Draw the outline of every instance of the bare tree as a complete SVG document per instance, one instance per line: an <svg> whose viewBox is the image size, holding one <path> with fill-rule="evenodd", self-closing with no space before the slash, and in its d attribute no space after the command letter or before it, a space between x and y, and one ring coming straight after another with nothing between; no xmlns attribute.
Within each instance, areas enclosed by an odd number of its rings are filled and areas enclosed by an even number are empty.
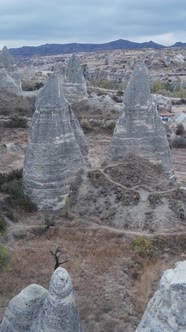
<svg viewBox="0 0 186 332"><path fill-rule="evenodd" d="M61 255L64 254L60 248L59 246L55 251L50 250L51 255L54 257L55 261L55 265L54 270L56 270L59 266L64 264L65 263L69 261L69 258L67 257L62 261L60 262L59 260Z"/></svg>

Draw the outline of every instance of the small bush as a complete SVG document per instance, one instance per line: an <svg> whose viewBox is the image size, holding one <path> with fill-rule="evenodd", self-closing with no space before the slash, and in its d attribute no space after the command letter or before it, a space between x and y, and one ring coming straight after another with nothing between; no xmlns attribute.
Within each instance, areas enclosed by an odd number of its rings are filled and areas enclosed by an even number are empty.
<svg viewBox="0 0 186 332"><path fill-rule="evenodd" d="M183 125L184 124L178 124L176 130L176 135L183 136L185 133L185 129Z"/></svg>
<svg viewBox="0 0 186 332"><path fill-rule="evenodd" d="M65 200L65 205L62 209L62 211L61 209L62 215L66 215L64 216L68 218L70 217L70 209L72 205L72 197L69 195L68 195Z"/></svg>
<svg viewBox="0 0 186 332"><path fill-rule="evenodd" d="M138 251L140 255L146 256L150 256L152 255L153 247L153 242L151 240L144 236L140 236L132 240L131 244L133 249L137 250Z"/></svg>
<svg viewBox="0 0 186 332"><path fill-rule="evenodd" d="M4 216L0 216L0 234L2 234L6 233L7 226L5 221L3 217Z"/></svg>
<svg viewBox="0 0 186 332"><path fill-rule="evenodd" d="M5 216L9 219L14 222L18 222L18 220L16 216L12 210L10 210L7 206L3 212Z"/></svg>
<svg viewBox="0 0 186 332"><path fill-rule="evenodd" d="M123 89L127 86L126 85L123 81L123 83L118 83L112 80L109 80L104 78L100 78L92 81L92 85L95 86L105 89L112 90L125 90Z"/></svg>
<svg viewBox="0 0 186 332"><path fill-rule="evenodd" d="M113 100L114 101L117 103L122 103L122 97L119 95L114 95L111 97Z"/></svg>
<svg viewBox="0 0 186 332"><path fill-rule="evenodd" d="M81 119L80 123L81 127L85 133L86 133L92 129L90 122L85 118L84 118L82 119Z"/></svg>
<svg viewBox="0 0 186 332"><path fill-rule="evenodd" d="M22 184L20 179L14 179L14 180L7 182L1 185L1 191L10 195L11 195L11 197L16 199L18 197L22 197L23 193L22 188Z"/></svg>
<svg viewBox="0 0 186 332"><path fill-rule="evenodd" d="M160 89L161 91L161 82L159 81L154 81L152 85L152 93L157 93Z"/></svg>
<svg viewBox="0 0 186 332"><path fill-rule="evenodd" d="M114 129L115 129L116 123L114 120L112 120L108 121L110 122L106 122L105 127L107 129L111 130L112 133Z"/></svg>
<svg viewBox="0 0 186 332"><path fill-rule="evenodd" d="M32 203L30 199L24 195L22 184L22 179L20 176L20 172L13 172L8 175L6 175L0 174L0 191L9 195L5 200L9 207L13 208L18 207L25 210L25 211L30 212L36 211L37 209L36 204Z"/></svg>
<svg viewBox="0 0 186 332"><path fill-rule="evenodd" d="M180 91L176 91L174 94L174 97L177 98L186 98L186 88L182 88Z"/></svg>
<svg viewBox="0 0 186 332"><path fill-rule="evenodd" d="M4 246L0 244L0 270L4 269L8 263L10 256L9 258L9 254L7 250Z"/></svg>
<svg viewBox="0 0 186 332"><path fill-rule="evenodd" d="M4 127L9 128L27 128L27 120L23 118L16 117L12 117L10 120L4 123Z"/></svg>

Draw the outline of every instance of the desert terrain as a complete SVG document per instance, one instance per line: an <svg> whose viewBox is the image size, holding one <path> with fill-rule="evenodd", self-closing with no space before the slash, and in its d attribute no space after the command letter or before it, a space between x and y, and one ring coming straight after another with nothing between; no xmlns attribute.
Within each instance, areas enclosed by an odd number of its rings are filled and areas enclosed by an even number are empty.
<svg viewBox="0 0 186 332"><path fill-rule="evenodd" d="M80 210L70 206L57 211L28 211L27 206L11 203L7 206L4 202L11 193L0 191L0 204L1 208L0 223L5 222L6 226L0 234L0 243L8 249L9 257L6 267L0 270L0 321L3 316L10 299L28 285L37 283L47 288L54 266L54 261L50 251L60 247L69 261L63 265L69 272L72 278L76 302L85 332L134 332L145 310L149 300L156 290L163 271L174 267L175 262L186 259L186 239L185 216L179 225L172 227L133 229L125 227L115 227L111 224L103 222L98 215L81 214ZM175 134L176 124L171 122L174 116L186 112L185 96L186 78L186 71L183 62L186 57L186 49L166 49L162 52L152 50L97 52L79 54L84 68L87 81L89 97L94 99L96 107L90 106L87 111L86 103L73 106L73 110L78 119L85 133L88 146L89 168L93 171L99 170L105 159L112 137L115 124L123 108L122 96L136 59L144 59L149 70L152 85L153 93L160 93L159 88L169 97L174 98L171 113L164 109L159 114L170 118L167 124L171 131ZM31 124L31 117L34 111L34 99L38 92L34 87L45 83L46 79L53 69L55 63L64 61L69 55L46 57L36 57L32 59L19 59L17 66L23 78L23 84L26 90L35 90L24 95L24 104L17 99L6 105L6 99L0 97L4 104L1 108L0 121L0 174L2 179L15 171L21 172L28 138L28 129ZM171 147L171 158L179 190L183 190L183 197L186 189L186 147L177 148ZM165 90L165 83L182 85L176 91ZM46 232L46 226L52 219L54 223ZM159 189L160 192L167 191L174 191L174 188ZM22 177L17 175L13 179L17 181ZM138 180L131 178L131 183ZM145 169L141 176L145 176ZM90 205L95 203L90 201Z"/></svg>

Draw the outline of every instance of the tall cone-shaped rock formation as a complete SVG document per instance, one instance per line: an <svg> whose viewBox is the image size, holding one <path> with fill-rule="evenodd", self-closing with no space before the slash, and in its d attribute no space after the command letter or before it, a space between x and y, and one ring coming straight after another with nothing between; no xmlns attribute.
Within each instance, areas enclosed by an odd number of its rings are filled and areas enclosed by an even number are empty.
<svg viewBox="0 0 186 332"><path fill-rule="evenodd" d="M74 55L72 55L68 60L64 67L56 66L55 70L56 74L60 74L63 78L64 91L64 95L67 100L70 104L73 104L74 102L78 102L82 100L87 98L87 88L82 66L78 57Z"/></svg>
<svg viewBox="0 0 186 332"><path fill-rule="evenodd" d="M5 313L4 318L0 327L0 332L54 332L82 332L79 316L75 304L71 279L67 271L63 268L59 268L53 273L50 284L49 291L38 285L34 284L27 287L11 300Z"/></svg>
<svg viewBox="0 0 186 332"><path fill-rule="evenodd" d="M12 56L9 52L6 46L5 45L0 53L0 67L2 67L8 69L14 65L14 60Z"/></svg>
<svg viewBox="0 0 186 332"><path fill-rule="evenodd" d="M171 332L186 331L186 261L182 262L177 262L175 269L172 269L165 271L161 279L159 289L150 301L142 319L136 331L137 332Z"/></svg>
<svg viewBox="0 0 186 332"><path fill-rule="evenodd" d="M13 58L9 52L6 46L5 45L0 53L0 88L2 88L6 90L15 94L21 94L22 91L21 86L21 78L19 73L18 72Z"/></svg>
<svg viewBox="0 0 186 332"><path fill-rule="evenodd" d="M109 151L108 159L111 161L118 161L123 159L130 153L147 159L154 163L160 164L169 178L174 177L170 157L170 150L165 130L161 119L158 113L155 103L153 103L150 91L150 84L147 70L143 62L137 62L126 89L124 97L124 111L117 123L114 133Z"/></svg>
<svg viewBox="0 0 186 332"><path fill-rule="evenodd" d="M58 209L64 206L66 197L69 193L69 188L74 179L77 172L86 166L88 153L86 143L83 132L67 101L64 97L63 84L63 78L59 75L55 74L50 76L45 86L38 97L36 103L36 110L33 116L32 123L29 134L28 143L24 164L23 173L23 182L25 194L29 196L34 203L36 203L39 209Z"/></svg>
<svg viewBox="0 0 186 332"><path fill-rule="evenodd" d="M6 91L11 92L18 95L21 94L21 89L19 85L16 82L13 77L9 75L5 68L0 68L0 89L4 89Z"/></svg>

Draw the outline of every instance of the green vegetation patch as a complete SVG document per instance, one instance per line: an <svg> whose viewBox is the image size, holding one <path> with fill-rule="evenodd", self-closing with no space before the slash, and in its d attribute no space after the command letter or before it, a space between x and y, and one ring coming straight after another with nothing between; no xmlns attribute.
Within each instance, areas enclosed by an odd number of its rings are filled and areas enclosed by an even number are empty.
<svg viewBox="0 0 186 332"><path fill-rule="evenodd" d="M8 250L2 245L0 243L0 270L4 269L7 265L9 261L10 257Z"/></svg>
<svg viewBox="0 0 186 332"><path fill-rule="evenodd" d="M3 175L5 174L0 174L0 192L4 193L8 195L5 199L5 201L10 208L15 208L17 207L24 210L28 212L32 212L37 210L36 205L31 202L29 198L24 195L22 183L22 171L13 171L13 172Z"/></svg>
<svg viewBox="0 0 186 332"><path fill-rule="evenodd" d="M138 251L139 254L143 256L151 256L153 252L153 241L148 238L144 236L139 236L132 240L131 243L133 249Z"/></svg>

